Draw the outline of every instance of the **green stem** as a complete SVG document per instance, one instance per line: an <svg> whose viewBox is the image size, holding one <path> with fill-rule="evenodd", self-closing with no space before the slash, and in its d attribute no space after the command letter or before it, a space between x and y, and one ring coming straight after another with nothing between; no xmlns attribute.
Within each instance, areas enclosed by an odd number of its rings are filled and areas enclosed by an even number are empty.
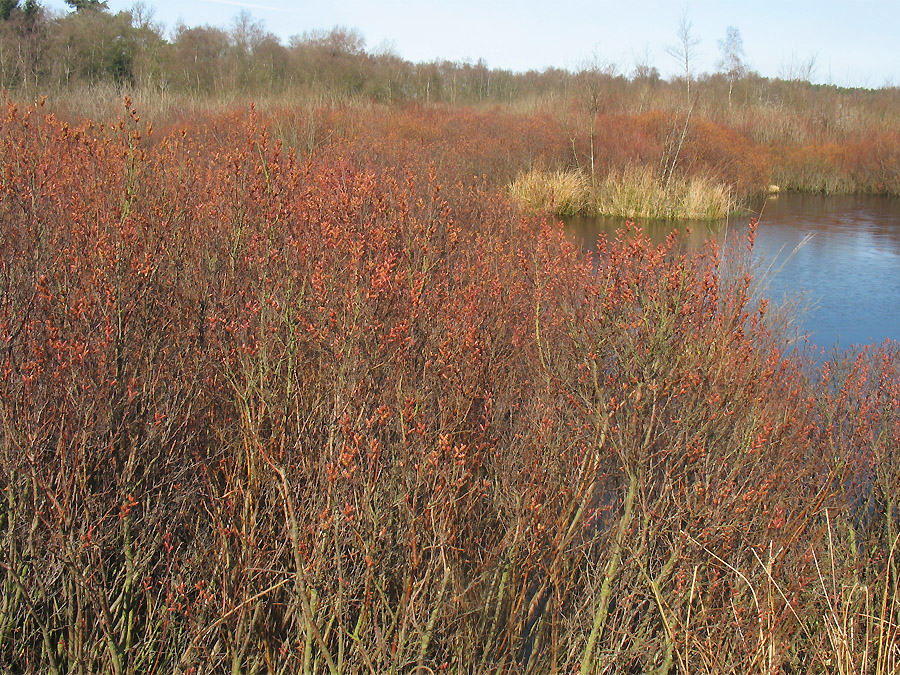
<svg viewBox="0 0 900 675"><path fill-rule="evenodd" d="M585 649L580 670L580 675L586 675L591 669L594 650L597 640L602 634L608 615L613 579L618 571L621 559L621 554L626 534L630 526L634 503L636 498L638 486L638 478L636 473L628 471L629 481L629 487L625 499L624 510L619 522L614 542L612 555L607 566L601 587L600 596L595 613L591 631Z"/></svg>

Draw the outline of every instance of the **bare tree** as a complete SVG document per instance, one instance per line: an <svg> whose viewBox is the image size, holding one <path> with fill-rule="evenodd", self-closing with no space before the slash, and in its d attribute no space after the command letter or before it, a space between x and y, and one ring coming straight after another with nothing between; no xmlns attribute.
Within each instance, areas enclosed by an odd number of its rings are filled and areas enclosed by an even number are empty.
<svg viewBox="0 0 900 675"><path fill-rule="evenodd" d="M779 69L779 77L784 80L791 81L802 81L811 82L816 72L818 55L812 52L807 59L803 60L799 58L795 52L792 52L789 62L783 61Z"/></svg>
<svg viewBox="0 0 900 675"><path fill-rule="evenodd" d="M727 76L729 81L728 102L731 107L733 89L735 81L745 75L747 71L742 37L739 30L732 25L727 27L725 39L719 40L718 45L721 53L721 57L717 65L721 72Z"/></svg>
<svg viewBox="0 0 900 675"><path fill-rule="evenodd" d="M640 86L639 112L643 112L645 104L652 89L656 87L660 81L660 74L657 68L652 65L648 48L645 47L643 54L634 56L634 68L632 72L632 81Z"/></svg>
<svg viewBox="0 0 900 675"><path fill-rule="evenodd" d="M676 59L682 67L686 81L687 93L690 100L691 82L693 75L694 62L699 54L698 47L702 41L692 33L692 24L685 11L682 15L677 33L678 42L674 45L667 47L666 52Z"/></svg>
<svg viewBox="0 0 900 675"><path fill-rule="evenodd" d="M617 77L618 67L615 63L605 63L595 54L582 67L576 75L576 81L580 83L585 93L585 102L589 120L589 149L590 171L592 190L596 187L595 167L596 159L595 138L597 117L601 109L604 91L608 89L610 83ZM574 153L575 143L575 137L570 135ZM575 152L576 164L578 159Z"/></svg>
<svg viewBox="0 0 900 675"><path fill-rule="evenodd" d="M645 46L643 53L634 55L634 67L632 73L632 79L636 81L649 81L655 84L659 82L660 76L658 69L652 65L649 49Z"/></svg>

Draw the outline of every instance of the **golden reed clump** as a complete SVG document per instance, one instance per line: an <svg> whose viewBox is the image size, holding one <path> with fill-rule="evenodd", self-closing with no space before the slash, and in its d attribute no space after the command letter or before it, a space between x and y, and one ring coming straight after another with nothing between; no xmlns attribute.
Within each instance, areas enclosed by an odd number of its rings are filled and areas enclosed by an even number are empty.
<svg viewBox="0 0 900 675"><path fill-rule="evenodd" d="M592 190L590 178L580 170L556 171L530 170L521 174L508 188L513 199L528 210L565 215L583 213L641 219L677 219L716 220L728 217L738 208L731 191L726 185L702 176L661 180L648 167L631 167L621 171L612 171L599 180Z"/></svg>

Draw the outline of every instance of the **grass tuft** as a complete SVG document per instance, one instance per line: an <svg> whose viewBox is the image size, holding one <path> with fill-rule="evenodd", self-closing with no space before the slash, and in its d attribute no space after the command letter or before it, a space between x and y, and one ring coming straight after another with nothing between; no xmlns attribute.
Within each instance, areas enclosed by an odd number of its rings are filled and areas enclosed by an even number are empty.
<svg viewBox="0 0 900 675"><path fill-rule="evenodd" d="M520 175L508 188L514 200L529 210L565 215L584 213L640 219L679 220L718 220L726 217L737 209L737 205L728 186L704 176L660 180L649 167L631 167L618 171L611 171L592 191L589 178L580 170L556 171L531 170Z"/></svg>
<svg viewBox="0 0 900 675"><path fill-rule="evenodd" d="M560 215L573 215L581 212L588 208L590 201L590 181L581 171L545 171L535 168L519 175L509 187L509 191L514 200L529 210L543 212L550 212Z"/></svg>

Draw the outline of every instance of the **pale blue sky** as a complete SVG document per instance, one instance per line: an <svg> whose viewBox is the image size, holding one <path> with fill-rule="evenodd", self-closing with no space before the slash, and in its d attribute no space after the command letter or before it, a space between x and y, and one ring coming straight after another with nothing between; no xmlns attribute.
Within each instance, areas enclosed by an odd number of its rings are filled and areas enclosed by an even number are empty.
<svg viewBox="0 0 900 675"><path fill-rule="evenodd" d="M388 44L401 56L412 61L484 59L489 66L516 70L541 69L552 66L576 69L588 60L615 65L620 73L630 74L636 60L647 60L665 76L678 72L678 65L665 49L677 41L676 34L683 12L700 40L697 71L713 71L719 56L718 41L724 37L728 26L736 26L742 34L748 66L768 77L784 76L801 64L815 58L814 81L848 86L900 85L900 1L896 0L741 0L696 0L681 3L676 0L519 0L390 0L379 2L360 0L286 2L282 0L148 0L144 3L155 9L154 18L170 31L180 19L187 25L229 26L243 7L285 42L289 36L340 25L360 30L369 50ZM131 8L134 0L107 0L112 12ZM63 0L45 0L45 6L62 11Z"/></svg>

